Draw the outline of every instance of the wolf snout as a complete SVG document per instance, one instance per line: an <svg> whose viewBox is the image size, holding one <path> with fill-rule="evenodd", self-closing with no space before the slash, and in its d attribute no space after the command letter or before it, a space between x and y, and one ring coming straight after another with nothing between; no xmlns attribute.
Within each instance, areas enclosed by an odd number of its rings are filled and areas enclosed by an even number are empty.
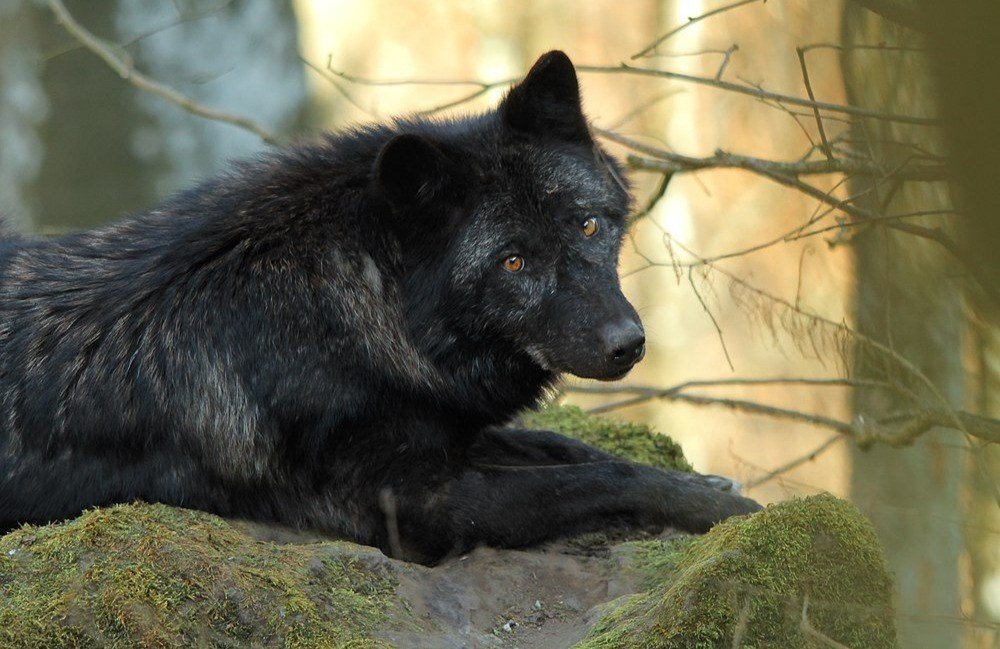
<svg viewBox="0 0 1000 649"><path fill-rule="evenodd" d="M605 325L599 332L600 347L607 365L616 370L625 370L630 368L640 361L645 354L645 338L643 328L635 320L629 319Z"/></svg>

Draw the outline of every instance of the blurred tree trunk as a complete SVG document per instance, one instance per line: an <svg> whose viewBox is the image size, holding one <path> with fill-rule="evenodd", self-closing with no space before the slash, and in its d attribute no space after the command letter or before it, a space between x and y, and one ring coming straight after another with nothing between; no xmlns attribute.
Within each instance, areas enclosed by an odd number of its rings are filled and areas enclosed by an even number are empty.
<svg viewBox="0 0 1000 649"><path fill-rule="evenodd" d="M1000 236L996 189L1000 173L1000 119L996 118L1000 100L1000 76L983 71L1000 56L1000 4L994 0L954 0L945 4L934 0L921 0L919 18L934 29L927 29L929 50L941 91L942 110L946 119L945 132L953 161L965 229L963 243L994 287L1000 286L1000 256L996 249ZM1000 568L1000 544L995 530L1000 529L1000 509L997 505L996 484L1000 471L1000 448L993 444L979 448L981 470L974 471L968 509L968 542L976 618L994 626L982 626L972 647L1000 647L1000 631L995 626L1000 620L1000 602L996 601L996 585ZM1000 417L1000 304L979 293L973 293L972 316L975 377L970 407L987 416ZM988 595L992 585L993 602Z"/></svg>
<svg viewBox="0 0 1000 649"><path fill-rule="evenodd" d="M964 546L960 498L964 461L961 437L938 431L925 436L909 449L880 448L853 451L852 491L854 500L874 520L897 580L900 644L909 648L948 649L961 646L963 627L942 621L944 617L959 616L961 584L959 565ZM875 225L858 234L854 242L857 278L856 314L858 331L887 345L920 369L953 406L964 406L965 378L961 355L964 320L961 271L937 243ZM844 77L851 103L888 112L936 114L936 94L927 59L924 54L850 49L852 45L884 44L924 47L919 33L903 28L849 2L844 11ZM854 139L890 170L915 152L898 142L911 142L940 155L943 151L938 132L930 128L866 120L854 124ZM860 202L869 209L888 214L944 209L953 206L950 188L944 183L908 183L898 188L854 181L849 193L868 192ZM905 406L890 396L860 390L855 398L856 413L877 416ZM857 374L901 379L895 366L860 350L857 356ZM930 217L906 222L949 229L954 217Z"/></svg>
<svg viewBox="0 0 1000 649"><path fill-rule="evenodd" d="M36 177L41 164L44 149L37 129L48 113L48 106L37 70L41 49L36 27L36 12L29 10L27 0L8 0L0 4L0 216L6 226L22 231L30 228L32 211L25 187Z"/></svg>
<svg viewBox="0 0 1000 649"><path fill-rule="evenodd" d="M125 211L137 210L152 203L156 197L154 186L156 171L144 162L133 148L133 135L150 122L136 106L135 91L103 62L77 44L54 19L50 11L40 3L30 3L42 50L42 57L36 60L43 93L50 107L49 115L38 130L43 152L41 169L27 189L33 214L33 228L42 233L57 234L72 228L88 227L110 220ZM115 43L118 36L114 22L118 0L88 0L65 3L69 10L85 27L100 37Z"/></svg>
<svg viewBox="0 0 1000 649"><path fill-rule="evenodd" d="M942 111L946 119L945 131L960 193L961 206L969 224L965 243L979 265L994 284L1000 283L1000 257L995 249L1000 238L1000 220L997 216L996 182L1000 175L1000 121L997 117L997 108L1000 104L1000 75L988 73L1000 55L1000 3L995 0L952 0L948 2L920 0L919 5L923 12L918 14L928 36L929 51L941 92ZM995 324L1000 305L993 302L991 311Z"/></svg>
<svg viewBox="0 0 1000 649"><path fill-rule="evenodd" d="M970 646L983 648L1000 646L1000 631L995 627L999 619L1000 602L996 601L995 586L1000 570L1000 546L996 530L1000 529L1000 510L996 498L996 477L1000 475L1000 449L995 445L983 445L978 450L982 470L973 471L967 518L970 524L967 533L975 618L987 624L978 629ZM972 323L975 371L971 408L984 415L1000 419L1000 326L995 320L979 317ZM991 589L994 600L990 601Z"/></svg>
<svg viewBox="0 0 1000 649"><path fill-rule="evenodd" d="M49 117L36 129L43 153L40 169L23 190L37 230L54 233L89 226L117 218L124 212L146 209L164 195L221 170L228 159L243 157L266 147L257 137L230 125L205 120L129 85L89 51L83 49L54 19L46 7L25 2L19 15L36 26L41 57L33 57ZM178 0L67 0L67 8L87 29L109 42L123 44L138 69L205 105L252 117L278 134L300 130L307 98L302 65L298 58L297 23L290 2L263 3L239 0L208 3Z"/></svg>

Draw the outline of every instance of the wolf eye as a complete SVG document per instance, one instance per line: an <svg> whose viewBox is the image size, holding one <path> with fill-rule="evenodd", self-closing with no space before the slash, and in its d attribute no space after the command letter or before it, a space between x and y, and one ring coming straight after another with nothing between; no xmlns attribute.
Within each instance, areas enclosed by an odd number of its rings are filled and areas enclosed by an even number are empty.
<svg viewBox="0 0 1000 649"><path fill-rule="evenodd" d="M581 228L585 236L589 238L597 234L600 228L599 223L596 217L587 217L581 224Z"/></svg>
<svg viewBox="0 0 1000 649"><path fill-rule="evenodd" d="M518 255L510 255L503 260L503 267L508 271L514 273L520 272L524 266L524 258Z"/></svg>

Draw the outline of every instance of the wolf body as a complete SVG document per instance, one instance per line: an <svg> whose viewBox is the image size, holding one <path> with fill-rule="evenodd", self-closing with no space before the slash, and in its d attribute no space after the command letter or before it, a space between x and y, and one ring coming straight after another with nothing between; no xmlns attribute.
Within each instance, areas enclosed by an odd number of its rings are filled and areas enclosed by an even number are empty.
<svg viewBox="0 0 1000 649"><path fill-rule="evenodd" d="M411 119L360 128L262 157L115 224L51 240L23 239L0 242L0 526L72 517L86 507L143 499L247 518L315 528L428 564L478 545L521 546L608 526L673 526L701 532L726 516L757 510L756 503L721 489L715 478L661 471L620 460L554 433L506 428L516 414L537 404L562 371L606 380L622 376L642 357L644 342L640 320L619 289L616 265L630 198L619 167L592 139L581 108L575 71L564 53L544 55L494 111L449 121Z"/></svg>

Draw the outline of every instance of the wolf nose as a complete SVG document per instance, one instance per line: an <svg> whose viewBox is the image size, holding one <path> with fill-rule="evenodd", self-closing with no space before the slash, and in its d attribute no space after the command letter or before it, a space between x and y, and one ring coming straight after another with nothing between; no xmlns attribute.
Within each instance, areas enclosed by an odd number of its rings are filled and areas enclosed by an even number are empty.
<svg viewBox="0 0 1000 649"><path fill-rule="evenodd" d="M633 320L625 321L605 326L601 333L602 346L605 351L607 362L615 367L622 368L630 367L639 361L643 357L645 349L645 341L644 332L641 326Z"/></svg>

